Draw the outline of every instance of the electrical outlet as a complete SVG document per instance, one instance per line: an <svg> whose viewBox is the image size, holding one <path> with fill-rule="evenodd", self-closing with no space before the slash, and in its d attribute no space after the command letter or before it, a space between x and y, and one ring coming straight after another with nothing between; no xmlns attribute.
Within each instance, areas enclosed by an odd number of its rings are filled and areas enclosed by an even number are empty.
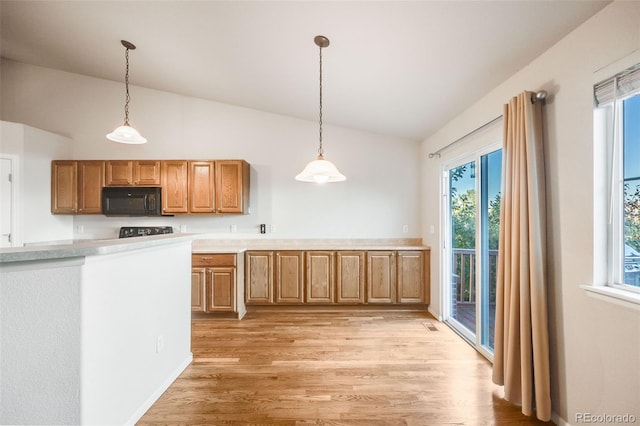
<svg viewBox="0 0 640 426"><path fill-rule="evenodd" d="M271 233L275 233L276 231L276 226L272 224L271 226L270 224L270 231Z"/></svg>
<svg viewBox="0 0 640 426"><path fill-rule="evenodd" d="M231 225L230 226L230 232L234 233L237 232L237 225L233 224Z"/></svg>
<svg viewBox="0 0 640 426"><path fill-rule="evenodd" d="M408 233L409 231L409 225L403 225L402 230L403 233Z"/></svg>
<svg viewBox="0 0 640 426"><path fill-rule="evenodd" d="M180 225L180 233L186 233L187 231L187 225Z"/></svg>
<svg viewBox="0 0 640 426"><path fill-rule="evenodd" d="M77 225L77 232L81 234L84 233L84 225Z"/></svg>
<svg viewBox="0 0 640 426"><path fill-rule="evenodd" d="M157 338L156 345L156 353L158 354L163 350L164 346L164 342L163 335L159 335Z"/></svg>

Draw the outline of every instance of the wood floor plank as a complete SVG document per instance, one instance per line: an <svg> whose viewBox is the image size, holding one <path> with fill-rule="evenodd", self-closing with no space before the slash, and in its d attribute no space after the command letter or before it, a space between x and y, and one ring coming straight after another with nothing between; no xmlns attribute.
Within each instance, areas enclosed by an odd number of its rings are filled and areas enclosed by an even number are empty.
<svg viewBox="0 0 640 426"><path fill-rule="evenodd" d="M447 327L424 312L368 311L342 312L280 312L271 310L250 312L241 320L206 318L193 319L192 325L192 349L194 361L139 421L138 425L350 425L534 425L547 424L522 415L519 409L501 399L501 389L491 383L491 364Z"/></svg>

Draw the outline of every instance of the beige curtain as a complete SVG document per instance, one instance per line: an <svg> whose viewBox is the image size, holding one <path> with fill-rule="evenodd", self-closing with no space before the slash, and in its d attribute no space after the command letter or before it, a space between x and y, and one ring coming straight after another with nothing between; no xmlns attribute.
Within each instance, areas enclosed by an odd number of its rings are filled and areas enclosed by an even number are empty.
<svg viewBox="0 0 640 426"><path fill-rule="evenodd" d="M541 103L531 103L531 92L523 92L504 106L504 127L503 172L496 299L495 342L493 382L504 386L505 399L522 407L522 412L526 415L535 414L540 420L549 421L551 413L546 285L546 259L545 186L541 110Z"/></svg>

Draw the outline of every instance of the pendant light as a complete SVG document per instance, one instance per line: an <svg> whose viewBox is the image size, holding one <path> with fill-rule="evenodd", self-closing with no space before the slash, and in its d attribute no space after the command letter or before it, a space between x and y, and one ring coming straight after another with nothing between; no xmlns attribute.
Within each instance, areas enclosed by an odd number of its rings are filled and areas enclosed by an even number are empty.
<svg viewBox="0 0 640 426"><path fill-rule="evenodd" d="M114 131L106 135L107 138L115 142L127 144L143 144L147 142L147 139L141 136L138 131L129 125L129 103L130 99L129 90L129 50L133 50L137 47L128 41L124 40L121 40L121 44L126 48L125 55L126 62L125 85L126 89L125 116L124 124L115 129Z"/></svg>
<svg viewBox="0 0 640 426"><path fill-rule="evenodd" d="M338 182L346 180L346 177L339 172L335 166L329 161L324 159L324 153L322 143L322 49L329 46L329 40L321 34L314 38L315 45L319 46L320 81L319 90L320 98L319 107L319 146L317 159L309 162L302 172L295 177L296 180L307 182L315 182L319 183L332 182Z"/></svg>

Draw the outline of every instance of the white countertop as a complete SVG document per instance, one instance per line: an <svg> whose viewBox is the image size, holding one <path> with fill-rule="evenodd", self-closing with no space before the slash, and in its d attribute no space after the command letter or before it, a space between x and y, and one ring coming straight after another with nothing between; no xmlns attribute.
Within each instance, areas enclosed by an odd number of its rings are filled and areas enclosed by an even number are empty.
<svg viewBox="0 0 640 426"><path fill-rule="evenodd" d="M159 235L130 238L98 240L83 240L60 244L45 244L41 245L0 249L0 263L4 263L49 260L104 255L170 244L180 243L193 240L193 234L165 234Z"/></svg>
<svg viewBox="0 0 640 426"><path fill-rule="evenodd" d="M225 240L210 238L204 238L200 236L193 240L192 253L242 253L249 250L278 250L282 251L291 250L320 250L357 250L361 251L382 250L394 251L399 250L427 250L431 248L420 244L420 240L412 239L275 239L253 240Z"/></svg>
<svg viewBox="0 0 640 426"><path fill-rule="evenodd" d="M266 239L262 240L254 239L237 240L214 238L201 234L183 234L179 233L120 239L83 240L45 243L31 246L0 249L0 263L22 262L82 257L111 254L144 248L176 243L184 241L192 241L192 253L229 253L240 254L250 250L278 250L282 251L291 250L357 250L361 251L372 250L427 250L431 248L420 244L420 239Z"/></svg>

